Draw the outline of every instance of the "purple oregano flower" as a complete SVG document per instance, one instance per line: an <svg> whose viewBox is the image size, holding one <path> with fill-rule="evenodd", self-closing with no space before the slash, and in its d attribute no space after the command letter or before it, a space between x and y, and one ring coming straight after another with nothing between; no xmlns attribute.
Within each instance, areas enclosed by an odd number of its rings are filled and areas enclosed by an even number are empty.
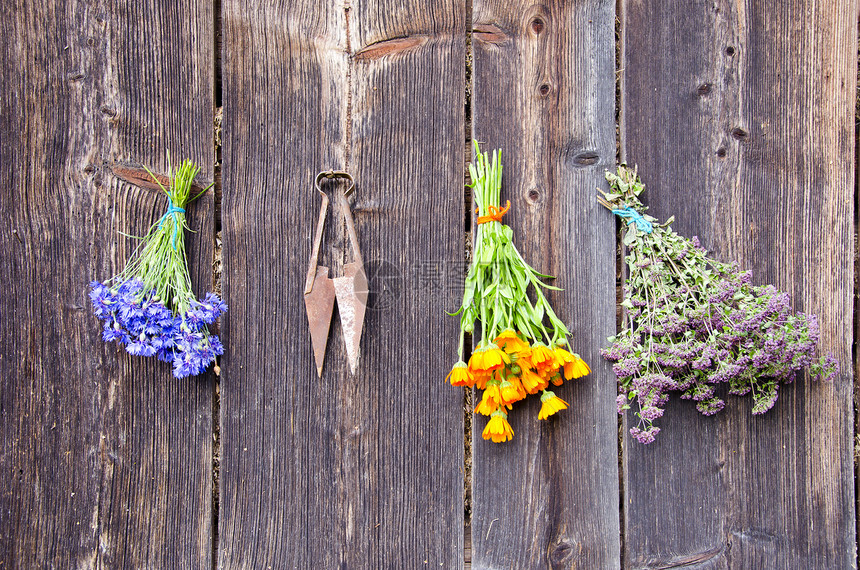
<svg viewBox="0 0 860 570"><path fill-rule="evenodd" d="M624 287L626 315L624 330L609 339L612 345L602 351L604 358L615 363L613 369L618 379L619 395L616 402L619 414L630 408L630 402L637 404L639 423L629 431L639 443L652 443L660 429L652 423L662 415L670 393L680 393L680 398L694 401L699 412L711 416L724 408L724 401L715 395L716 385L728 383L728 394L753 396L753 414L762 414L775 405L780 384L792 382L798 370L808 367L813 377L831 380L840 368L832 356L815 359L820 330L815 316L791 311L789 295L771 286L753 286L749 271L740 271L736 264L726 264L708 258L697 237L686 239L671 230L672 217L664 224L657 224L638 198L644 187L634 171L620 165L617 174L606 172L612 190L599 201L628 223L623 243L627 246L628 277Z"/></svg>
<svg viewBox="0 0 860 570"><path fill-rule="evenodd" d="M187 159L180 166L168 189L162 187L169 200L169 210L150 230L121 273L103 283L95 281L91 283L89 295L95 316L104 321L102 337L105 342L118 342L131 355L155 357L162 361L173 363L173 375L178 378L200 374L225 351L218 337L209 333L208 326L227 310L227 306L217 295L210 293L200 302L192 292L185 251L184 230L186 226L184 206L189 202L190 187L199 168Z"/></svg>

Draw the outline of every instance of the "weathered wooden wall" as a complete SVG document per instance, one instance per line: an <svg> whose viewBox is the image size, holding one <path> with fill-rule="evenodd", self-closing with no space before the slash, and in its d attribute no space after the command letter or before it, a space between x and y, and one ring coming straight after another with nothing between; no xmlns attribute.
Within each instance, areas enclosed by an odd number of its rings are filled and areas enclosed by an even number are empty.
<svg viewBox="0 0 860 570"><path fill-rule="evenodd" d="M857 1L620 1L574 0L536 3L483 0L189 3L17 0L0 7L0 252L0 567L361 568L367 567L582 568L856 567L853 475L852 334ZM615 379L597 352L615 328L616 222L593 199L616 155L617 139L624 159L639 166L655 216L677 215L676 229L754 270L756 283L772 282L793 294L797 308L820 314L823 344L844 366L833 385L802 381L784 389L774 410L762 417L750 417L748 401L730 398L722 414L704 419L686 401L669 405L657 443L642 447L620 432L614 407ZM511 415L517 437L505 446L482 441L483 417L474 419L470 443L464 441L464 394L442 381L456 355L458 286L468 249L463 140L473 135L488 148L504 148L506 198L518 245L537 268L559 276L552 302L574 330L573 347L592 365L593 373L558 390L572 407L550 422L537 422L537 402L520 405ZM203 163L202 179L213 179L216 153L211 120L223 99L221 205L208 195L190 207L192 273L198 293L212 289L216 230L223 235L223 294L230 308L222 323L222 375L176 381L167 366L130 357L103 342L86 297L86 283L115 274L135 245L116 231L140 233L165 210L161 196L120 179L141 164L166 172L166 152ZM316 172L347 168L358 182L352 210L372 286L357 375L349 373L336 310L323 377L317 379L301 293L320 198L311 185ZM336 274L352 256L337 206L330 210L321 261ZM616 86L620 86L620 139L616 138Z"/></svg>

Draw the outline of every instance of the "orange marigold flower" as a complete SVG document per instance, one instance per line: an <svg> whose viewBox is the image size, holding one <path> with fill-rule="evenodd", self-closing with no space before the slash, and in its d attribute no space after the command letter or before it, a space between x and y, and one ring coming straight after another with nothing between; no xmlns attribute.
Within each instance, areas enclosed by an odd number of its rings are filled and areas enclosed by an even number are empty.
<svg viewBox="0 0 860 570"><path fill-rule="evenodd" d="M535 367L541 370L553 369L555 362L555 356L550 348L542 343L535 343L531 348L531 360Z"/></svg>
<svg viewBox="0 0 860 570"><path fill-rule="evenodd" d="M490 344L486 349L483 356L483 370L492 370L504 367L506 364L510 364L511 360L509 355L495 344Z"/></svg>
<svg viewBox="0 0 860 570"><path fill-rule="evenodd" d="M522 371L521 379L522 385L528 394L535 394L540 389L539 387L543 382L542 378L532 370L524 368Z"/></svg>
<svg viewBox="0 0 860 570"><path fill-rule="evenodd" d="M574 355L567 350L558 345L557 345L552 348L552 351L556 359L556 362L559 363L559 367L563 365L564 363L571 362L575 359Z"/></svg>
<svg viewBox="0 0 860 570"><path fill-rule="evenodd" d="M469 360L468 366L469 370L473 375L477 372L485 371L484 364L484 353L486 352L484 348L478 346L473 352Z"/></svg>
<svg viewBox="0 0 860 570"><path fill-rule="evenodd" d="M478 413L489 416L499 408L499 404L492 397L490 391L484 390L481 401L475 409L475 412Z"/></svg>
<svg viewBox="0 0 860 570"><path fill-rule="evenodd" d="M453 367L451 371L446 378L454 386L470 386L474 385L475 381L474 377L469 371L466 363L460 360Z"/></svg>
<svg viewBox="0 0 860 570"><path fill-rule="evenodd" d="M514 383L508 380L504 380L499 386L501 397L501 402L505 405L509 405L521 399L520 391Z"/></svg>
<svg viewBox="0 0 860 570"><path fill-rule="evenodd" d="M510 354L522 352L529 349L528 343L522 340L513 329L506 329L495 339L495 343L505 351Z"/></svg>
<svg viewBox="0 0 860 570"><path fill-rule="evenodd" d="M508 441L513 438L514 432L507 420L507 414L501 411L495 411L492 415L485 428L482 434L483 438L487 440L491 440L496 443Z"/></svg>
<svg viewBox="0 0 860 570"><path fill-rule="evenodd" d="M497 379L492 379L487 381L483 396L485 398L489 398L498 404L502 404L503 400L500 387L500 383Z"/></svg>
<svg viewBox="0 0 860 570"><path fill-rule="evenodd" d="M528 347L523 350L519 352L512 356L512 362L514 363L522 369L533 369L535 368L534 364L532 360L532 352L530 347Z"/></svg>
<svg viewBox="0 0 860 570"><path fill-rule="evenodd" d="M542 406L538 416L539 420L544 420L561 410L567 409L569 404L550 391L545 391L541 398Z"/></svg>
<svg viewBox="0 0 860 570"><path fill-rule="evenodd" d="M473 371L469 370L475 380L475 386L482 390L486 387L486 383L492 378L492 373L487 371Z"/></svg>
<svg viewBox="0 0 860 570"><path fill-rule="evenodd" d="M578 355L574 354L574 361L564 364L564 374L566 379L580 378L589 374L591 370L585 361Z"/></svg>
<svg viewBox="0 0 860 570"><path fill-rule="evenodd" d="M519 395L520 400L524 399L528 395L522 384L520 378L515 376L510 376L509 380L516 388Z"/></svg>

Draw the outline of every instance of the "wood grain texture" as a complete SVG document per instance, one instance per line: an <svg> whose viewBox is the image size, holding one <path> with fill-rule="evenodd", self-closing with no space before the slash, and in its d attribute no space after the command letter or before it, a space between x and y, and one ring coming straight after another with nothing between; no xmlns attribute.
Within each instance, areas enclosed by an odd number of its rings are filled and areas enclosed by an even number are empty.
<svg viewBox="0 0 860 570"><path fill-rule="evenodd" d="M350 165L361 185L355 204L357 230L362 241L373 296L367 316L362 366L374 393L378 426L377 504L374 509L379 554L375 567L431 568L458 568L463 566L463 392L444 381L456 358L459 322L445 313L457 308L463 290L457 282L464 264L463 217L463 157L466 5L465 0L390 0L378 2L355 2L350 21L352 51L368 54L368 47L393 44L388 38L397 38L398 47L371 59L356 60L352 72L352 121Z"/></svg>
<svg viewBox="0 0 860 570"><path fill-rule="evenodd" d="M457 322L443 314L457 305L455 292L423 289L414 272L428 264L439 270L462 261L462 156L465 14L464 4L359 2L345 6L340 3L291 2L262 6L230 1L224 3L224 128L225 132L223 209L224 287L233 312L225 330L228 349L223 365L221 416L222 449L219 566L224 567L457 567L462 565L462 394L443 381L456 352ZM322 379L317 378L301 292L320 199L312 185L316 172L332 168L348 168L357 180L353 211L371 288L357 376L349 374L337 309L334 315ZM320 260L335 277L352 257L336 203L328 217ZM415 35L418 41L388 42Z"/></svg>
<svg viewBox="0 0 860 570"><path fill-rule="evenodd" d="M89 281L106 279L120 270L136 242L118 235L118 231L141 234L163 213L167 201L153 192L132 186L111 175L111 163L142 163L165 173L167 151L202 162L204 177L212 174L212 13L210 4L148 2L117 5L106 2L59 2L45 1L4 3L0 15L4 46L0 52L0 116L0 247L4 253L0 301L0 470L4 475L0 499L0 568L144 567L185 568L208 566L211 552L211 498L212 383L209 377L175 380L169 365L133 356L102 342L99 323L92 313L86 291ZM189 208L189 224L200 232L189 237L192 278L199 294L211 288L213 202L208 195Z"/></svg>
<svg viewBox="0 0 860 570"><path fill-rule="evenodd" d="M683 565L700 568L846 568L856 565L852 467L851 340L854 189L854 133L852 120L856 85L856 1L844 0L824 5L810 1L750 2L624 1L622 148L627 162L637 165L646 185L645 201L658 219L676 215L675 229L688 237L697 234L716 258L739 261L757 284L770 283L792 294L794 308L819 314L823 350L835 354L844 370L834 384L813 383L807 378L783 389L773 410L753 418L749 399L728 398L725 411L711 419L700 416L689 402L670 402L656 443L646 447L624 438L626 568L663 568Z"/></svg>
<svg viewBox="0 0 860 570"><path fill-rule="evenodd" d="M541 5L475 0L473 7L474 80L472 105L475 138L487 149L503 148L504 176L501 200L511 199L512 209L506 220L512 226L517 244L526 259L539 270L558 276L557 285L565 289L550 296L553 307L574 333L571 346L593 367L591 376L567 383L556 392L572 406L546 423L538 421L539 399L532 397L512 410L513 442L493 445L480 437L487 420L476 417L473 432L473 482L472 563L474 568L615 568L619 566L619 498L614 378L598 352L615 329L615 227L594 201L595 187L603 187L603 170L614 165L614 1L549 2Z"/></svg>

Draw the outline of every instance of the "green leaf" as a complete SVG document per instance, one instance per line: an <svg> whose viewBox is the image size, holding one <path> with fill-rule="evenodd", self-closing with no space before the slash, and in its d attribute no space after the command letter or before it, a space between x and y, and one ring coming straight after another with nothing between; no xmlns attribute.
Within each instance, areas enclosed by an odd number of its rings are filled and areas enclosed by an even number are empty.
<svg viewBox="0 0 860 570"><path fill-rule="evenodd" d="M636 240L638 233L635 224L628 224L628 229L623 240L623 244L626 246L631 246Z"/></svg>
<svg viewBox="0 0 860 570"><path fill-rule="evenodd" d="M475 282L467 283L467 285L464 294L462 305L465 306L469 306L473 302L475 290Z"/></svg>
<svg viewBox="0 0 860 570"><path fill-rule="evenodd" d="M539 302L535 305L533 309L533 313L535 320L539 322L543 320L545 312L544 311L544 304Z"/></svg>
<svg viewBox="0 0 860 570"><path fill-rule="evenodd" d="M523 334L527 334L531 332L531 326L528 320L522 318L519 314L515 314L513 319L515 324L516 329Z"/></svg>

